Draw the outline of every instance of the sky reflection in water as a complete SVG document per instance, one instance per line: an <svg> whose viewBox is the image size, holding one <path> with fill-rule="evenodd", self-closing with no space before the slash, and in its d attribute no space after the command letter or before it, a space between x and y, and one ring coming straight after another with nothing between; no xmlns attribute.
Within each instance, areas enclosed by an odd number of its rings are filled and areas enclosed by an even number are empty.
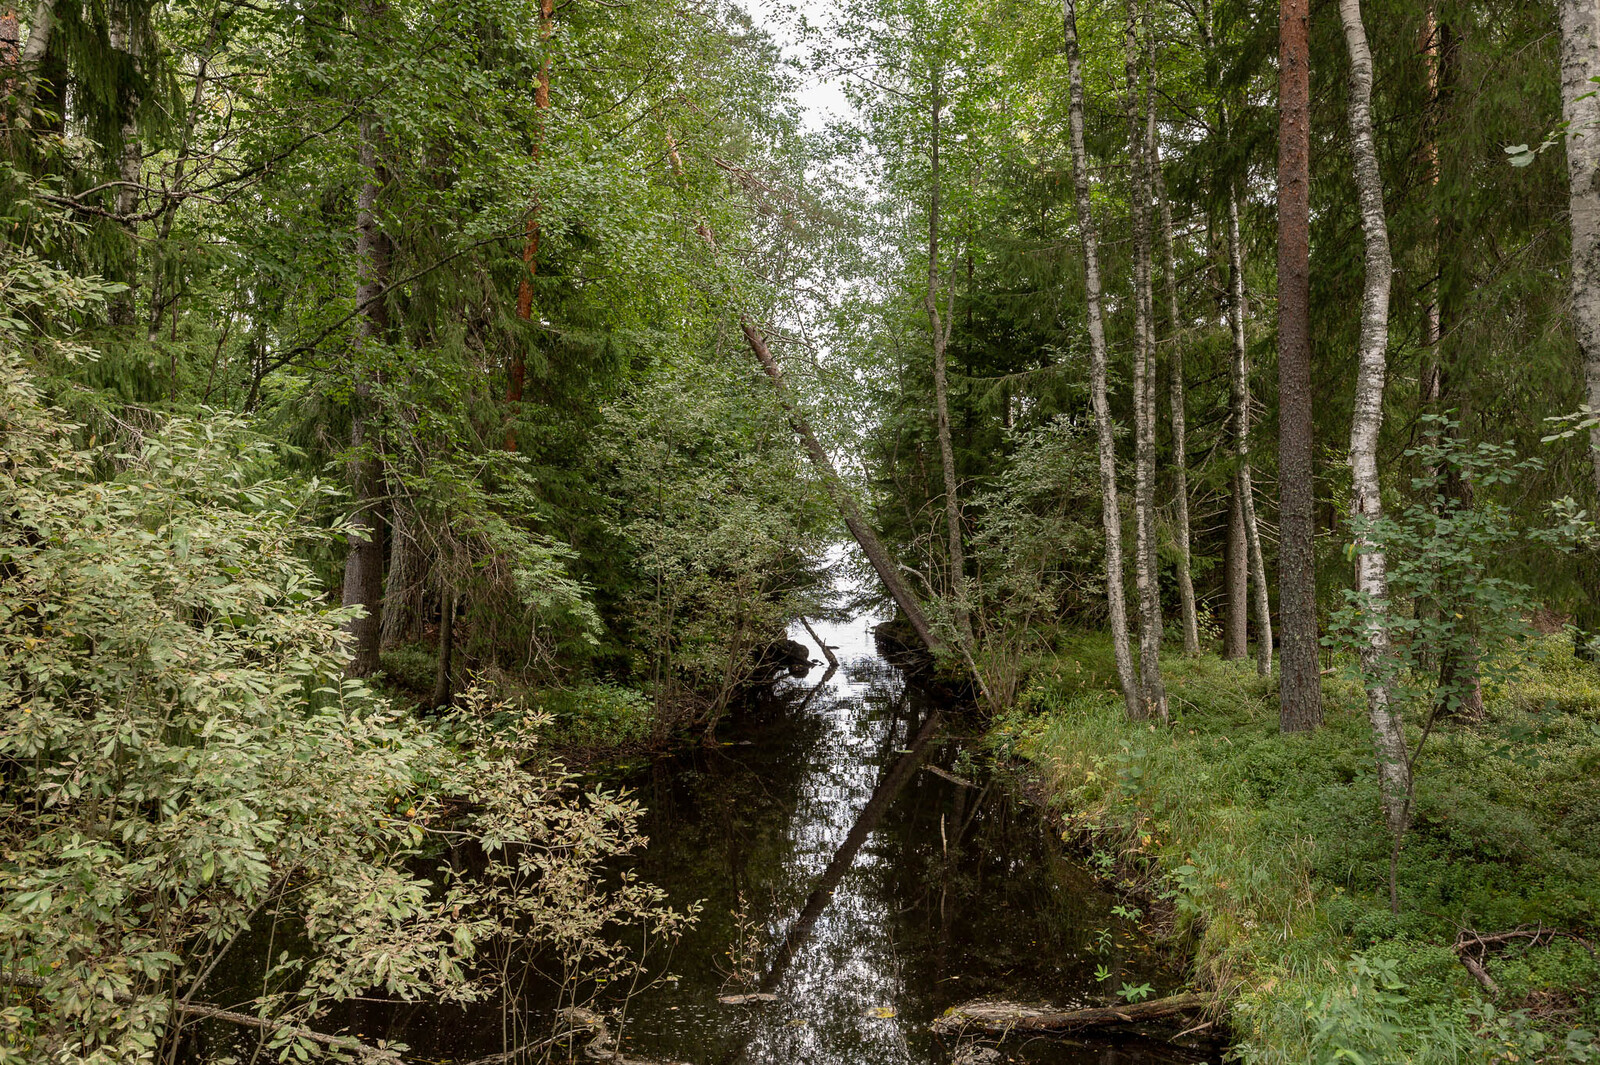
<svg viewBox="0 0 1600 1065"><path fill-rule="evenodd" d="M702 1065L862 1065L949 1062L953 1052L928 1033L926 1024L951 1004L977 996L1049 1001L1064 1006L1103 1001L1124 983L1170 990L1178 979L1109 908L1116 903L1050 839L1037 817L960 756L977 744L959 717L948 718L876 653L868 617L815 628L837 648L842 667L818 687L821 667L721 733L724 747L660 764L640 788L652 842L639 873L670 891L676 904L706 899L702 920L666 965L680 980L659 986L631 1003L626 1048L633 1055ZM1124 1036L1113 1040L1040 1040L1001 1047L1013 1059L1044 1062L1198 1062L1209 1056ZM752 979L731 979L728 951L739 935L733 913L740 910L762 930L763 951L745 965ZM719 1005L716 996L758 989L777 993L776 1003L741 1007ZM958 785L923 768L930 761L971 782ZM822 656L798 625L793 635ZM1113 975L1097 982L1098 965Z"/></svg>

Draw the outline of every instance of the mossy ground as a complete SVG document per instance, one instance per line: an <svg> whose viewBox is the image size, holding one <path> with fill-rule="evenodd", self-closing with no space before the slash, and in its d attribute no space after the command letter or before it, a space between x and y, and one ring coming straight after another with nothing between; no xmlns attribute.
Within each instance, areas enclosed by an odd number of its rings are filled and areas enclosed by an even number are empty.
<svg viewBox="0 0 1600 1065"><path fill-rule="evenodd" d="M1035 665L1019 707L996 722L996 739L1035 766L1043 791L1072 823L1091 831L1103 858L1168 901L1171 934L1194 950L1196 982L1228 992L1237 1054L1247 1062L1600 1061L1588 1034L1600 1025L1600 966L1591 949L1600 926L1600 669L1574 660L1569 641L1557 635L1541 643L1515 679L1486 692L1486 721L1437 729L1417 763L1415 822L1399 859L1400 914L1388 906L1389 839L1381 817L1362 692L1340 669L1325 677L1326 727L1307 735L1278 734L1275 682L1257 677L1252 663L1175 656L1163 662L1174 722L1164 729L1127 722L1117 693L1109 640L1075 637ZM1453 945L1462 929L1493 932L1542 926L1581 936L1491 950L1484 964L1501 991L1493 997L1462 966Z"/></svg>

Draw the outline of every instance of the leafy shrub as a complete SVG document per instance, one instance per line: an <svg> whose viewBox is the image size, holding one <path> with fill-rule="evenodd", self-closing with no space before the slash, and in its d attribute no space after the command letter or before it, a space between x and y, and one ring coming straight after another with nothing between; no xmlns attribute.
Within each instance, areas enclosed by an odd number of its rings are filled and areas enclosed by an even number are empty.
<svg viewBox="0 0 1600 1065"><path fill-rule="evenodd" d="M432 692L437 666L437 653L435 649L419 644L405 644L381 653L381 670L391 684L406 692L424 694Z"/></svg>
<svg viewBox="0 0 1600 1065"><path fill-rule="evenodd" d="M655 719L652 704L642 692L616 685L603 683L543 692L538 699L540 704L557 722L559 738L580 746L618 746L644 742L651 738Z"/></svg>
<svg viewBox="0 0 1600 1065"><path fill-rule="evenodd" d="M680 921L645 884L604 881L601 863L640 844L635 806L599 792L583 798L560 766L530 761L537 719L522 719L493 733L472 713L428 729L402 716L361 684L343 681L345 611L328 609L300 550L344 531L315 529L304 518L325 487L273 479L274 453L232 417L171 422L130 451L74 447L70 427L46 407L16 356L0 355L0 852L0 1047L0 1061L71 1059L102 1063L147 1060L168 1048L176 1024L207 999L208 979L226 954L231 970L256 966L255 987L279 989L237 1008L258 1016L270 1041L301 1056L318 1049L305 1033L323 1004L380 987L388 997L470 999L508 991L483 974L521 971L477 964L484 952L553 951L568 975L626 973L634 963L613 937L620 923L639 922L669 938ZM298 924L293 955L246 957L258 921ZM481 857L430 878L416 871L441 865L445 838Z"/></svg>

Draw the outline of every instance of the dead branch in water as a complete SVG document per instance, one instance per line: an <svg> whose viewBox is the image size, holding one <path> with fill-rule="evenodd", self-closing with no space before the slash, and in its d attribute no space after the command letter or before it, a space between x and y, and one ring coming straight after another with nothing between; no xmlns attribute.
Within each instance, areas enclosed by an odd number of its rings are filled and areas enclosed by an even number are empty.
<svg viewBox="0 0 1600 1065"><path fill-rule="evenodd" d="M1061 1031L1163 1020L1212 1008L1221 1000L1214 994L1186 993L1165 998L1108 1007L1094 1007L1063 1011L1002 1001L975 1001L953 1007L930 1026L937 1034L950 1035L973 1030L999 1035L1014 1031L1041 1032Z"/></svg>

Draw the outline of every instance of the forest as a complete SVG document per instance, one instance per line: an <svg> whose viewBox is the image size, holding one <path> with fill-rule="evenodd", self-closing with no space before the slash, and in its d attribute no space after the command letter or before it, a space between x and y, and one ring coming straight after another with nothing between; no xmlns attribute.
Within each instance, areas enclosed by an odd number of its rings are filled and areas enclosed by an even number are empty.
<svg viewBox="0 0 1600 1065"><path fill-rule="evenodd" d="M1600 1062L1600 0L666 0L27 0L0 15L0 1062L767 1063Z"/></svg>

